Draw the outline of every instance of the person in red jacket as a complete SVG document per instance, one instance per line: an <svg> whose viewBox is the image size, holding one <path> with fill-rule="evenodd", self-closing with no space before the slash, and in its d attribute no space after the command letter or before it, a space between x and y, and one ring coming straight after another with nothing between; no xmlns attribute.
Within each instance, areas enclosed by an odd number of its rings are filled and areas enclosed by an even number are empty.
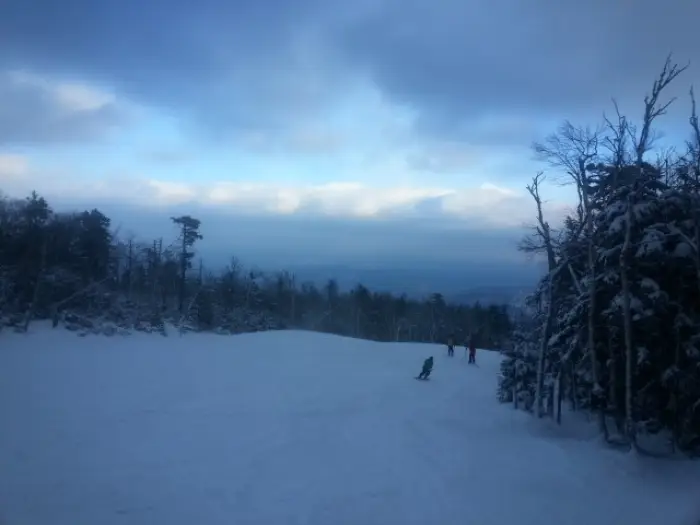
<svg viewBox="0 0 700 525"><path fill-rule="evenodd" d="M476 350L474 337L473 334L470 338L469 343L469 352L468 363L473 364L475 364L475 356Z"/></svg>

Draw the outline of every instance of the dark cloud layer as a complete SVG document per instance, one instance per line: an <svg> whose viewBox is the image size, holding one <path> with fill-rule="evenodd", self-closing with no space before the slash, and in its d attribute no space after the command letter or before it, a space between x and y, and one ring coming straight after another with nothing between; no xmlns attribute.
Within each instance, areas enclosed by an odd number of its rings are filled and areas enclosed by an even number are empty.
<svg viewBox="0 0 700 525"><path fill-rule="evenodd" d="M477 0L342 2L338 0L283 0L235 2L224 0L102 0L36 0L5 0L0 8L0 67L29 67L48 72L71 73L110 83L136 99L193 113L208 128L272 127L285 125L287 120L310 113L337 97L354 73L366 74L392 99L418 109L422 129L432 132L466 133L471 119L515 114L535 118L559 118L603 110L611 96L637 97L647 89L669 50L682 61L700 59L700 46L696 34L700 5L696 0L672 0L664 4L649 0L588 1L568 0Z"/></svg>
<svg viewBox="0 0 700 525"><path fill-rule="evenodd" d="M307 110L317 102L318 91L308 70L326 71L322 64L304 63L307 44L302 37L312 29L307 20L320 20L325 4L317 0L277 0L270 2L230 2L222 0L156 0L145 2L134 0L67 0L62 2L10 0L2 3L0 21L0 66L14 68L35 68L43 72L77 75L116 87L122 93L142 102L193 113L209 126L231 123L241 125L278 124L285 116ZM317 55L307 60L321 60Z"/></svg>
<svg viewBox="0 0 700 525"><path fill-rule="evenodd" d="M390 0L372 16L361 21L344 33L344 48L349 61L370 67L374 76L387 90L405 101L430 110L424 113L426 125L440 128L458 122L454 117L477 117L487 113L555 116L601 110L611 96L637 96L649 88L669 52L674 51L680 61L700 58L700 46L695 33L700 14L700 3L690 0L675 0L665 4L649 0L621 0L616 2L564 0L534 0L527 2L515 0L448 0L432 5L427 2L412 3Z"/></svg>

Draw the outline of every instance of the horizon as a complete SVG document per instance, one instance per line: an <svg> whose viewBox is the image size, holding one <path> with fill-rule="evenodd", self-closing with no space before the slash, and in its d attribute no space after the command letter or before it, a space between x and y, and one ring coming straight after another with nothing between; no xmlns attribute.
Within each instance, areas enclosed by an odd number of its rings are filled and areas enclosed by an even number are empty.
<svg viewBox="0 0 700 525"><path fill-rule="evenodd" d="M99 208L125 233L144 240L176 234L169 217L188 213L202 221L201 257L215 267L236 256L250 266L306 272L321 268L341 268L389 282L389 271L406 274L391 287L451 289L457 294L472 288L533 285L540 269L515 247L535 218L535 206L524 187L543 166L534 160L531 143L546 138L564 120L590 126L612 111L611 97L632 120L641 117L644 98L670 51L681 64L700 58L692 31L700 6L680 0L659 14L649 0L627 5L534 2L526 9L513 0L460 2L449 0L438 9L424 1L408 5L392 0L357 3L277 0L265 6L210 0L142 5L132 0L72 0L60 10L45 0L32 4L8 0L0 20L0 182L3 193L20 198L35 190L57 210ZM661 123L665 133L661 145L678 144L687 137L688 86L700 80L698 67L690 67L669 93L679 97ZM561 185L552 171L542 189L547 219L555 225L576 202L576 189ZM566 27L570 38L560 39L559 27ZM598 37L590 40L590 24L595 24ZM654 33L654 40L635 36Z"/></svg>

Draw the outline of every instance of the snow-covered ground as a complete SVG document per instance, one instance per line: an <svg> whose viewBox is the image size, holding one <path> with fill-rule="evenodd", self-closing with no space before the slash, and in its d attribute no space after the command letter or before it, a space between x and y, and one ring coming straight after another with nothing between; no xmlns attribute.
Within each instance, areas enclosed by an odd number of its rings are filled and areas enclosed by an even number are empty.
<svg viewBox="0 0 700 525"><path fill-rule="evenodd" d="M698 464L643 459L604 449L595 441L574 436L497 403L495 393L499 355L479 351L477 367L467 365L462 353L450 360L442 347L416 344L382 344L307 332L275 332L234 336L188 334L183 337L138 334L127 337L81 337L36 326L32 335L0 334L0 522L4 525L109 525L114 524L221 525L360 525L461 524L490 525L595 524L686 525L700 497ZM432 380L424 383L412 379L430 353L437 359Z"/></svg>

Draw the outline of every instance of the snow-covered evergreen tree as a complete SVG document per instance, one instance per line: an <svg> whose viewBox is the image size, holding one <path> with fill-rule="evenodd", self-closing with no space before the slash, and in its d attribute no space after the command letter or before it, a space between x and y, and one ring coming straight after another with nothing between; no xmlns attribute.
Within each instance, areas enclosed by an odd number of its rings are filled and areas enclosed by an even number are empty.
<svg viewBox="0 0 700 525"><path fill-rule="evenodd" d="M558 233L553 263L529 301L532 307L529 319L521 320L503 362L499 393L501 401L516 401L528 411L539 384L534 355L539 347L545 362L541 366L546 414L560 413L552 408L568 398L572 406L597 412L605 438L612 442L624 442L644 451L640 436L665 433L676 447L688 452L700 450L700 251L700 134L694 108L692 114L693 135L686 154L652 163L644 160L650 146L651 124L668 107L658 101L663 88L683 70L668 62L645 102L644 116L638 131L623 116L594 134L565 125L554 139L538 149L555 168L562 169L576 183L581 202ZM557 313L550 332L544 330L548 301Z"/></svg>

